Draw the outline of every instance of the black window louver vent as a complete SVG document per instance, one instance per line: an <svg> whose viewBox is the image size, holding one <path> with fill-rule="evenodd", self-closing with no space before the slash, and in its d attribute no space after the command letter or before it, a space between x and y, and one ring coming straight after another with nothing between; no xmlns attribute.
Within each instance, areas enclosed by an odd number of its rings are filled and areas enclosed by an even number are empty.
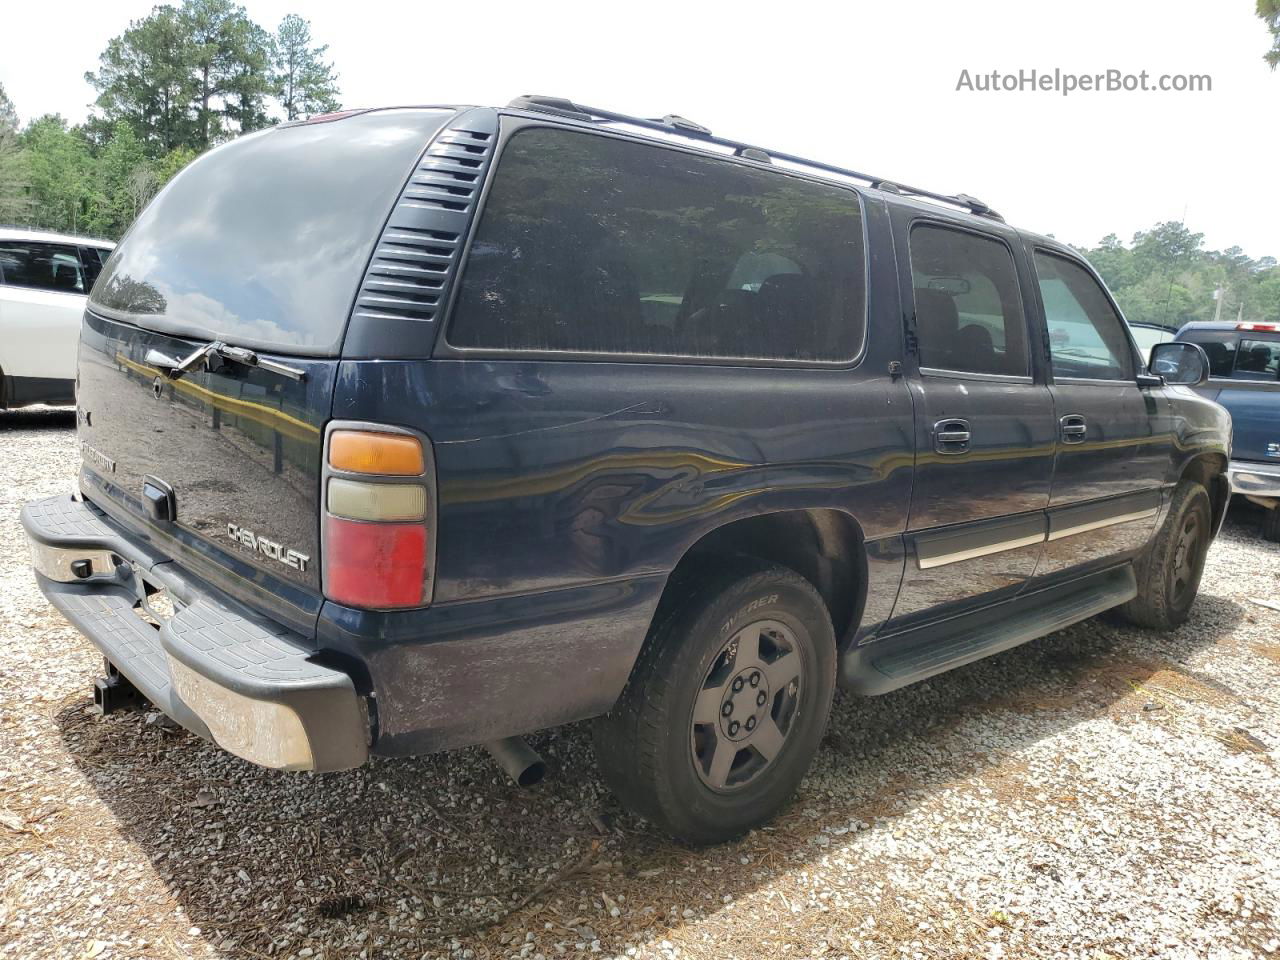
<svg viewBox="0 0 1280 960"><path fill-rule="evenodd" d="M374 352L376 344L397 342L410 333L403 325L431 323L447 305L449 290L497 138L497 114L490 110L470 110L439 132L425 151L401 193L375 249L353 309L347 340L347 355Z"/></svg>

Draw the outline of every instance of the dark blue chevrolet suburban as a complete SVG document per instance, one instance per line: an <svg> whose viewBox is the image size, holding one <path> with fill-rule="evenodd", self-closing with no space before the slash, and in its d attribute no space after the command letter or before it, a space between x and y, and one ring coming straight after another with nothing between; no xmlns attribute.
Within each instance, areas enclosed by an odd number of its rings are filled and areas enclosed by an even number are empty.
<svg viewBox="0 0 1280 960"><path fill-rule="evenodd" d="M1189 390L1208 375L1201 348L1162 343L1145 364L1098 275L1069 247L1013 228L975 197L941 195L722 138L676 115L647 121L552 98L524 97L504 108L408 107L323 116L243 137L196 160L149 205L105 266L84 315L78 370L78 439L84 460L76 493L26 505L22 514L41 590L107 657L95 693L105 709L140 699L246 760L286 770L341 770L367 760L485 743L513 771L529 756L520 734L592 717L600 769L619 799L681 839L710 843L770 818L795 790L821 739L835 686L879 695L1118 607L1134 623L1165 630L1185 621L1228 499L1229 421L1222 408Z"/></svg>

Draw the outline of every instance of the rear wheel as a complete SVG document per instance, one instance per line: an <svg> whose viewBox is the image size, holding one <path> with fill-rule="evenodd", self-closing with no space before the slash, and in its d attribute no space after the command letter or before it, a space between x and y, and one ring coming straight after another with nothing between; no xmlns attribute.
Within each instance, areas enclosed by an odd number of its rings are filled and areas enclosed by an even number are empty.
<svg viewBox="0 0 1280 960"><path fill-rule="evenodd" d="M727 840L772 817L793 794L818 747L830 707L835 677L835 643L829 614L820 596L808 581L786 568L756 566L686 584L663 602L626 689L614 709L595 726L596 755L603 777L621 801L683 841L710 843Z"/></svg>
<svg viewBox="0 0 1280 960"><path fill-rule="evenodd" d="M1169 630L1187 621L1197 593L1212 532L1212 513L1209 497L1204 487L1193 481L1183 480L1175 489L1166 518L1150 547L1136 563L1138 595L1119 609L1122 615L1135 624L1154 629Z"/></svg>

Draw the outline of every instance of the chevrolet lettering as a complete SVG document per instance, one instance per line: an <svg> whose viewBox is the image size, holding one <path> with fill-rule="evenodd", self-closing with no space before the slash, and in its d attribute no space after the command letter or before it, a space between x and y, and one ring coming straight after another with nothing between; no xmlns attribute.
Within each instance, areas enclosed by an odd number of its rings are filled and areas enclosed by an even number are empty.
<svg viewBox="0 0 1280 960"><path fill-rule="evenodd" d="M93 463L106 473L114 473L116 469L116 462L112 459L90 445L87 441L81 440L80 445L82 456L85 460ZM86 415L81 421L82 424L87 424L90 418Z"/></svg>
<svg viewBox="0 0 1280 960"><path fill-rule="evenodd" d="M255 534L253 531L240 527L233 523L227 523L227 533L232 539L266 556L301 572L306 571L310 556L285 547L279 543Z"/></svg>

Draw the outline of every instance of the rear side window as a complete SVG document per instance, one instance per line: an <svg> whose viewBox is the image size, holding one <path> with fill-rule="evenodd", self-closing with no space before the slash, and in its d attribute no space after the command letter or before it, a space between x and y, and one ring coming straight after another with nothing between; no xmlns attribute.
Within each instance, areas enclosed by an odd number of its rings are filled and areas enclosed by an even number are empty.
<svg viewBox="0 0 1280 960"><path fill-rule="evenodd" d="M863 336L864 268L863 231L859 198L851 191L715 159L613 138L539 127L516 134L505 148L470 252L448 337L454 347L502 350L848 362L859 353Z"/></svg>
<svg viewBox="0 0 1280 960"><path fill-rule="evenodd" d="M909 245L915 301L916 331L921 366L952 371L1002 375L1027 375L1026 327L1012 254L1006 245L993 238L930 224L918 224L911 230Z"/></svg>
<svg viewBox="0 0 1280 960"><path fill-rule="evenodd" d="M1128 380L1133 378L1132 347L1121 318L1094 277L1081 266L1061 257L1036 251L1034 259L1048 329L1054 377Z"/></svg>
<svg viewBox="0 0 1280 960"><path fill-rule="evenodd" d="M37 242L8 242L0 242L0 272L6 285L73 294L85 294L89 287L75 246Z"/></svg>
<svg viewBox="0 0 1280 960"><path fill-rule="evenodd" d="M1243 379L1275 380L1280 378L1280 341L1268 341L1241 339L1236 356L1235 371L1237 376Z"/></svg>

